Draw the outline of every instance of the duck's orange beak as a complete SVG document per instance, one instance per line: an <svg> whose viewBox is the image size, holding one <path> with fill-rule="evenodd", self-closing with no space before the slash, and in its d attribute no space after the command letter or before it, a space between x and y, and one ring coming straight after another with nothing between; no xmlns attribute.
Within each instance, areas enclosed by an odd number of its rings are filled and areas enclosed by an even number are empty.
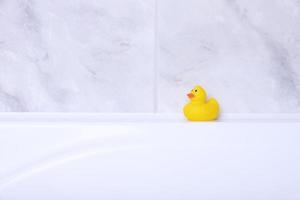
<svg viewBox="0 0 300 200"><path fill-rule="evenodd" d="M187 96L191 99L195 97L196 96L192 93L188 93Z"/></svg>

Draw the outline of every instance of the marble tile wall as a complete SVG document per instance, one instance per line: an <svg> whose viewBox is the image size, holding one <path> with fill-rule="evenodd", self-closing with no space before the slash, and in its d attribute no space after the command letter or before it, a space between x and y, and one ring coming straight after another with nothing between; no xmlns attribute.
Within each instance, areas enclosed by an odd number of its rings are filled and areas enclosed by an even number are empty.
<svg viewBox="0 0 300 200"><path fill-rule="evenodd" d="M154 2L149 0L26 0L0 0L0 111L60 112L153 112L153 89L154 25Z"/></svg>
<svg viewBox="0 0 300 200"><path fill-rule="evenodd" d="M180 106L187 100L180 98L193 84L201 84L206 88L208 93L219 100L224 112L238 113L265 112L300 112L300 1L294 0L283 1L279 0L213 0L207 1L189 0L185 1L177 0L164 0L159 2L159 24L158 28L159 44L159 58L158 67L159 71L158 94L158 111L163 112L180 112Z"/></svg>
<svg viewBox="0 0 300 200"><path fill-rule="evenodd" d="M185 94L196 84L202 84L207 90L208 94L219 99L223 112L236 113L247 113L300 112L300 4L298 0L212 0L208 1L190 0L57 0L0 0L0 112L180 112L183 105L187 100Z"/></svg>

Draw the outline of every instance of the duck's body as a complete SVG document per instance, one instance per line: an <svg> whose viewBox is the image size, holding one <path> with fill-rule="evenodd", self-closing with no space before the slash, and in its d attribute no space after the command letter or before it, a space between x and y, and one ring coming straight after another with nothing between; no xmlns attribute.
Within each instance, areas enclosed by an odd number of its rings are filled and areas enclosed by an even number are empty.
<svg viewBox="0 0 300 200"><path fill-rule="evenodd" d="M219 105L217 101L213 98L210 98L206 103L196 102L191 102L185 105L184 108L184 114L188 120L193 121L208 121L215 120L218 118L219 112Z"/></svg>
<svg viewBox="0 0 300 200"><path fill-rule="evenodd" d="M188 94L189 98L191 99L189 103L184 106L183 110L184 114L188 120L193 121L210 121L215 120L218 118L219 114L219 105L217 101L213 98L212 98L207 101L206 100L206 94L203 88L199 86L197 86L190 92L192 93Z"/></svg>

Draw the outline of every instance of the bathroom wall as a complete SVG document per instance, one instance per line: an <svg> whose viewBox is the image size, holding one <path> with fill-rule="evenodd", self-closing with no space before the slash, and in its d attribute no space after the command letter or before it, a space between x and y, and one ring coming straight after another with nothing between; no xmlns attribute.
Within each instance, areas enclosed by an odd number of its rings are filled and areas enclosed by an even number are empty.
<svg viewBox="0 0 300 200"><path fill-rule="evenodd" d="M185 94L196 84L201 84L206 88L209 95L217 98L220 102L223 111L232 113L257 112L300 112L300 4L298 0L212 0L208 1L190 0L66 0L0 0L0 111L55 112L180 112L183 104L187 101Z"/></svg>
<svg viewBox="0 0 300 200"><path fill-rule="evenodd" d="M154 46L154 2L148 0L142 1L134 0L11 0L0 0L0 111L31 111L68 112L72 111L93 112L153 112L153 98L154 90L153 82L154 72L153 68Z"/></svg>

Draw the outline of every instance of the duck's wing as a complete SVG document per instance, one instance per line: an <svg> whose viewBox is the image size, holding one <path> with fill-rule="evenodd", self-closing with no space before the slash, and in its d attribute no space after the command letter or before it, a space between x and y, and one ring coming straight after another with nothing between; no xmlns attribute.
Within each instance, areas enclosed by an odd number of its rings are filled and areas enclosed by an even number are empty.
<svg viewBox="0 0 300 200"><path fill-rule="evenodd" d="M210 116L210 118L215 119L217 119L219 115L220 108L219 104L216 99L212 98L210 98L207 102L204 109L205 109L205 112L208 113L206 114Z"/></svg>

